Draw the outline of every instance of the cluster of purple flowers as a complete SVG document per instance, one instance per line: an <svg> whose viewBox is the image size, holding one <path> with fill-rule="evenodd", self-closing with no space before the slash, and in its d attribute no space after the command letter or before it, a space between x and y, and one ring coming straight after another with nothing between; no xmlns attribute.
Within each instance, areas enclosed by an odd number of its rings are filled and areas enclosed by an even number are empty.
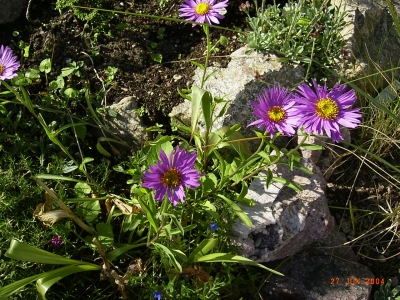
<svg viewBox="0 0 400 300"><path fill-rule="evenodd" d="M260 128L265 127L267 132L273 137L276 131L289 136L295 135L295 128L302 127L305 132L311 134L323 135L324 133L336 143L343 139L340 129L340 125L349 128L356 128L361 121L361 115L359 112L360 108L348 109L356 102L357 98L353 89L346 91L346 85L341 85L337 84L329 91L326 85L320 86L317 84L316 80L312 79L314 90L307 83L302 83L295 92L291 93L286 89L275 85L269 89L265 88L262 93L256 96L259 102L250 101L253 109L253 113L258 119L247 126L256 125Z"/></svg>
<svg viewBox="0 0 400 300"><path fill-rule="evenodd" d="M257 95L257 101L250 101L253 108L253 113L258 119L247 126L255 125L260 128L265 127L272 139L276 131L289 136L295 135L295 128L302 127L304 131L310 134L324 135L324 131L335 142L339 142L343 137L340 130L340 126L355 128L361 121L360 108L349 109L355 102L357 98L353 89L346 91L346 85L337 84L329 91L326 85L320 87L313 78L314 91L307 83L302 83L295 92L291 93L286 89L275 85L269 89L265 88L261 94ZM171 151L169 159L163 150L160 154L161 161L155 166L150 166L150 172L145 171L142 186L155 190L155 199L162 202L166 194L171 203L175 206L180 202L184 202L185 195L184 188L196 189L200 184L198 180L203 176L194 167L197 156L196 152L190 153L185 150L180 150L178 145L175 151ZM211 227L213 232L217 227Z"/></svg>

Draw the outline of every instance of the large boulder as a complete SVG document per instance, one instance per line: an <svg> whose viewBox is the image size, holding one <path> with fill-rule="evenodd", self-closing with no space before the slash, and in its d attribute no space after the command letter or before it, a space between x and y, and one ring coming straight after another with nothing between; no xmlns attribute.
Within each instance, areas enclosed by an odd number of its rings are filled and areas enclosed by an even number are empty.
<svg viewBox="0 0 400 300"><path fill-rule="evenodd" d="M292 189L280 183L272 183L268 189L265 178L254 178L249 188L248 197L255 201L255 206L249 207L241 206L254 225L249 228L239 220L233 225L233 243L240 247L242 255L258 262L266 262L284 258L297 253L304 246L327 236L334 226L334 220L329 211L325 194L326 182L318 168L310 158L302 158L301 165L311 170L314 174L307 174L298 169L290 170L289 166L282 164L272 166L271 170L274 176L286 179L299 185L304 189L300 192L296 192ZM260 176L267 176L261 172Z"/></svg>
<svg viewBox="0 0 400 300"><path fill-rule="evenodd" d="M0 0L0 8L1 6L0 15L0 24L10 23L16 20L21 14L24 9L26 9L26 5L28 1L29 0Z"/></svg>
<svg viewBox="0 0 400 300"><path fill-rule="evenodd" d="M332 0L331 3L347 13L347 25L341 33L347 42L347 49L349 56L347 61L343 61L339 71L343 75L350 80L355 79L359 79L363 76L369 75L378 72L378 70L386 70L398 66L400 61L400 49L399 36L397 32L396 27L390 14L386 0ZM394 9L399 13L400 11L400 1L393 1ZM373 79L375 85L385 84L378 81L383 77ZM361 88L368 84L359 82Z"/></svg>
<svg viewBox="0 0 400 300"><path fill-rule="evenodd" d="M235 124L242 125L241 133L246 137L250 137L254 136L254 127L245 128L248 124L255 120L251 108L249 104L249 100L255 100L255 95L261 92L262 88L277 83L290 89L297 87L300 82L304 79L304 69L299 66L289 66L278 63L275 55L265 55L254 52L247 54L249 48L243 47L231 54L231 60L227 68L207 67L207 73L216 72L208 79L203 88L211 93L213 97L218 97L228 101L227 113L215 122L212 130L215 131L223 126L231 126ZM191 102L186 100L181 104L175 107L170 114L172 123L182 125L190 126L191 114ZM203 71L199 67L195 72L193 86L200 87ZM199 125L200 133L205 130L204 120L200 120ZM223 104L217 106L214 117L221 111Z"/></svg>
<svg viewBox="0 0 400 300"><path fill-rule="evenodd" d="M357 262L356 256L349 246L342 246L346 241L345 235L338 233L333 233L324 241L296 254L289 260L285 261L278 270L286 276L272 275L267 284L260 289L262 299L276 300L287 299L294 299L298 300L305 299L322 300L345 299L360 300L369 299L372 287L374 276L366 267Z"/></svg>

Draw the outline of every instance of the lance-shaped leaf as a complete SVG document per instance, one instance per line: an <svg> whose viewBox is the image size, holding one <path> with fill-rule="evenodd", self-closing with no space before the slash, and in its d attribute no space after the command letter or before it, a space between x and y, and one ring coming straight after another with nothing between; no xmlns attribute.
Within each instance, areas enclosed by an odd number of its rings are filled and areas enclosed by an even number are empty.
<svg viewBox="0 0 400 300"><path fill-rule="evenodd" d="M83 265L70 265L72 266L67 266L48 272L42 273L40 278L36 281L36 287L40 294L42 295L43 299L46 299L45 295L47 291L52 285L60 280L65 277L69 275L81 272L101 270L101 266Z"/></svg>
<svg viewBox="0 0 400 300"><path fill-rule="evenodd" d="M267 267L261 264L255 262L247 258L240 256L232 254L226 253L212 253L214 254L209 254L204 256L198 257L194 260L197 262L210 262L208 263L217 262L224 262L239 263L251 265L259 267L267 270L275 274L279 275L284 276L282 273L278 272Z"/></svg>
<svg viewBox="0 0 400 300"><path fill-rule="evenodd" d="M47 264L77 265L82 264L94 266L98 267L98 265L82 261L75 260L64 257L29 245L16 240L12 240L9 248L5 254L6 257L18 260L25 261Z"/></svg>

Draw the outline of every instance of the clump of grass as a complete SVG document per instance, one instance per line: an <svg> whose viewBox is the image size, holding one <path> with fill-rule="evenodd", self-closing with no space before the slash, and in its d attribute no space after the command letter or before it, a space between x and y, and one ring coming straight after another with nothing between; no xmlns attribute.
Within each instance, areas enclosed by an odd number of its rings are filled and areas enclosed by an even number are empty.
<svg viewBox="0 0 400 300"><path fill-rule="evenodd" d="M341 50L345 45L345 41L341 35L341 31L345 25L345 12L339 10L339 8L330 4L330 1L292 1L290 0L282 7L274 1L273 5L268 4L263 0L258 7L258 1L254 1L255 11L255 16L250 15L251 10L249 5L242 5L241 9L248 15L247 20L250 28L241 34L241 40L244 42L252 49L263 52L271 52L277 54L284 62L293 63L301 63L307 70L306 80L310 77L320 78L329 74L323 70L335 64L335 60L341 56Z"/></svg>

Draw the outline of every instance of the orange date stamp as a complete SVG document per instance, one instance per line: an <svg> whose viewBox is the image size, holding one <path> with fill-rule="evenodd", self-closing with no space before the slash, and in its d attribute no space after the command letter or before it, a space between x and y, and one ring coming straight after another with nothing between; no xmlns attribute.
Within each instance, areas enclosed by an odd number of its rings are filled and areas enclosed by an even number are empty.
<svg viewBox="0 0 400 300"><path fill-rule="evenodd" d="M343 278L335 277L330 279L330 284L333 285L343 284L348 285L362 285L360 284L369 285L381 285L385 284L385 279L383 278L365 278L351 277Z"/></svg>

